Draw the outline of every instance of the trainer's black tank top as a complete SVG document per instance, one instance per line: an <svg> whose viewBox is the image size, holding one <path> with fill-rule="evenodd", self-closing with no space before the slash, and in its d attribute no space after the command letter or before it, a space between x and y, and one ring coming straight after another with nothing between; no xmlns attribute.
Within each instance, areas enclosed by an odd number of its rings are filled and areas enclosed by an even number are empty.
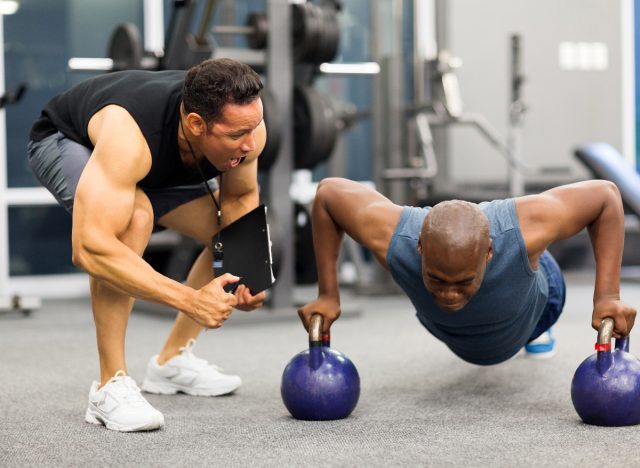
<svg viewBox="0 0 640 468"><path fill-rule="evenodd" d="M137 184L145 188L157 188L196 184L203 181L196 170L184 167L178 150L177 135L179 123L179 108L182 96L182 87L186 71L121 71L98 76L82 82L50 100L31 129L31 140L38 141L59 131L69 138L90 148L93 146L88 135L88 123L92 116L103 107L114 104L125 108L137 123L148 144L152 158L152 167L147 176ZM207 179L214 177L220 173L206 161L200 164Z"/></svg>

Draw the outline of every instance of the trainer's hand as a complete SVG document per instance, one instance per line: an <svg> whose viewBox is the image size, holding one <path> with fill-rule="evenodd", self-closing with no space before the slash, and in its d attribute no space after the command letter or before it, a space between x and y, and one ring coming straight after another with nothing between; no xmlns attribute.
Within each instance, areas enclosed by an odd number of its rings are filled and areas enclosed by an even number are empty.
<svg viewBox="0 0 640 468"><path fill-rule="evenodd" d="M228 284L237 282L240 278L227 273L216 278L197 291L196 300L196 305L189 316L199 324L207 328L219 328L228 317L232 311L233 307L237 304L237 300L234 294L225 292L223 288Z"/></svg>
<svg viewBox="0 0 640 468"><path fill-rule="evenodd" d="M262 306L266 298L266 294L264 291L255 295L252 295L248 287L244 285L239 285L235 292L235 296L237 300L236 309L244 311L251 311Z"/></svg>
<svg viewBox="0 0 640 468"><path fill-rule="evenodd" d="M339 298L319 296L321 297L305 305L298 309L298 314L306 330L308 331L312 315L319 314L323 316L323 333L328 333L333 322L338 319L341 313Z"/></svg>
<svg viewBox="0 0 640 468"><path fill-rule="evenodd" d="M614 320L614 324L613 337L620 338L629 334L634 324L637 310L618 299L608 298L598 300L595 304L592 317L592 327L597 330L604 318L609 317Z"/></svg>

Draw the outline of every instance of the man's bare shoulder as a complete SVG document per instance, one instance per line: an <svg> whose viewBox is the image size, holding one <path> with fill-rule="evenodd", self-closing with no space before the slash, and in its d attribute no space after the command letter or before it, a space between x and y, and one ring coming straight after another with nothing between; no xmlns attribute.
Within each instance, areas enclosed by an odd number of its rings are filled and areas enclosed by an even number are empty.
<svg viewBox="0 0 640 468"><path fill-rule="evenodd" d="M121 173L126 173L135 181L141 180L149 171L151 167L151 153L145 138L136 122L126 109L116 105L109 105L96 112L89 121L88 128L89 136L94 146L92 158L97 157L106 170L110 165Z"/></svg>
<svg viewBox="0 0 640 468"><path fill-rule="evenodd" d="M107 105L95 113L88 122L88 132L90 138L95 147L101 137L108 138L113 138L121 135L122 138L130 139L131 143L140 142L145 142L144 137L136 121L126 109L117 105Z"/></svg>

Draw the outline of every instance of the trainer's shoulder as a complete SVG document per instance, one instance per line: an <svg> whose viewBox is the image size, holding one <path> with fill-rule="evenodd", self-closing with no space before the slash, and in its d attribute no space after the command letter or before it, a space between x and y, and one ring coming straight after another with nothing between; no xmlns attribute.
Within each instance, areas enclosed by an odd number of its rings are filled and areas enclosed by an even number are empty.
<svg viewBox="0 0 640 468"><path fill-rule="evenodd" d="M101 109L93 115L89 121L88 128L89 137L93 145L96 146L100 143L104 146L105 144L112 148L119 147L128 154L138 153L146 156L149 152L149 147L136 121L126 109L117 105L108 105Z"/></svg>

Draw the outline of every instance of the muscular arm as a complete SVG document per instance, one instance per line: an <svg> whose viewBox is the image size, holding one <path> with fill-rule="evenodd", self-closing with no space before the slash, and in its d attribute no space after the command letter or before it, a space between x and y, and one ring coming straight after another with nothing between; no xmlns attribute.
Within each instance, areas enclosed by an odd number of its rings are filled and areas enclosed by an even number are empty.
<svg viewBox="0 0 640 468"><path fill-rule="evenodd" d="M587 227L596 261L596 275L593 300L594 308L592 319L592 327L597 328L604 317L612 317L615 322L614 334L618 336L628 334L633 326L636 311L620 301L619 280L624 238L624 214L621 200L617 187L609 181L593 180L554 188L539 195L524 197L517 200L516 205L524 238L532 265L536 265L539 257L544 250L552 242L570 237Z"/></svg>
<svg viewBox="0 0 640 468"><path fill-rule="evenodd" d="M130 224L134 208L136 185L149 171L151 163L149 149L139 129L130 115L122 107L108 106L97 113L89 122L89 135L94 145L94 150L79 180L74 203L72 242L74 263L96 278L106 281L132 296L166 304L186 312L205 325L214 326L206 317L208 311L198 310L202 305L198 297L199 292L160 274L118 239Z"/></svg>
<svg viewBox="0 0 640 468"><path fill-rule="evenodd" d="M359 183L350 180L335 178L325 179L319 184L312 209L312 226L318 277L319 299L299 309L299 315L307 329L312 313L320 313L325 317L324 330L328 331L331 324L339 315L339 291L337 273L337 264L343 233L347 234L360 244L368 248L383 267L388 268L386 257L388 245L399 220L402 208L396 205L379 193Z"/></svg>

